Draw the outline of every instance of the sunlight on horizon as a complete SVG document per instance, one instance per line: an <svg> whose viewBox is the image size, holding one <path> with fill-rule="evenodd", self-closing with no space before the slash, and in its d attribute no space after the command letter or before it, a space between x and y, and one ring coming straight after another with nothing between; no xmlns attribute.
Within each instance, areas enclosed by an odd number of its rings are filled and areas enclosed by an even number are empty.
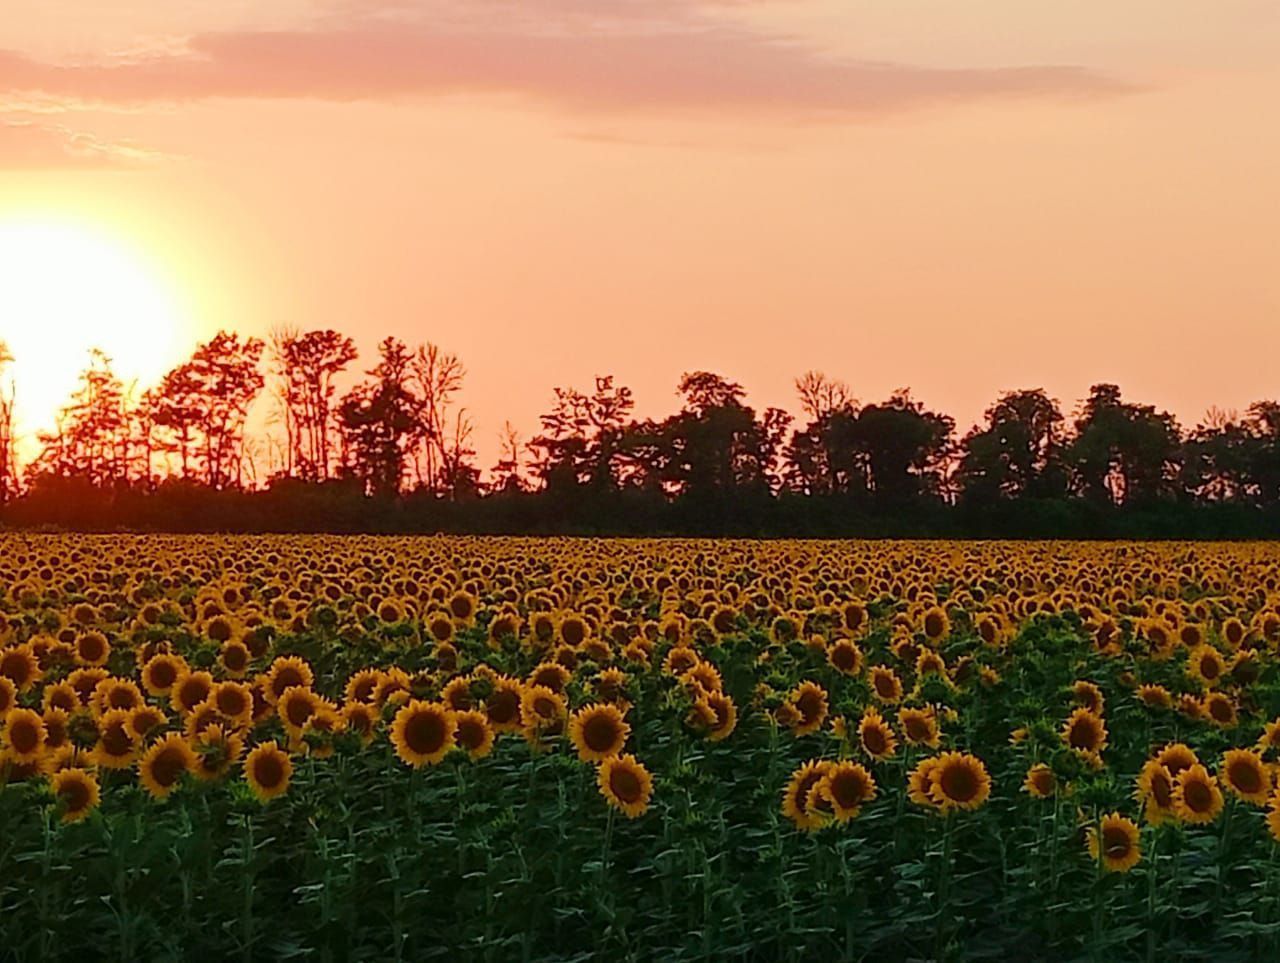
<svg viewBox="0 0 1280 963"><path fill-rule="evenodd" d="M28 453L36 450L35 432L53 427L58 413L67 403L93 347L105 351L126 388L136 380L139 391L154 383L183 355L195 331L176 288L149 256L126 238L96 225L61 217L32 215L0 218L0 340L6 343L14 359L9 369L17 388L16 416L21 449Z"/></svg>

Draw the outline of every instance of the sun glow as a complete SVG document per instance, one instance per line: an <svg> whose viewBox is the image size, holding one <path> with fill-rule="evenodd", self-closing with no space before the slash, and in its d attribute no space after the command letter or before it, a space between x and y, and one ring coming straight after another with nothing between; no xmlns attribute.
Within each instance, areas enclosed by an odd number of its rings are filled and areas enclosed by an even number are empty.
<svg viewBox="0 0 1280 963"><path fill-rule="evenodd" d="M191 327L180 299L148 257L125 240L100 229L72 221L33 219L0 219L0 341L7 343L14 361L10 370L16 387L18 428L25 448L31 450L36 431L51 427L74 389L92 348L100 348L111 358L114 369L127 386L136 381L140 390L157 381L189 346Z"/></svg>

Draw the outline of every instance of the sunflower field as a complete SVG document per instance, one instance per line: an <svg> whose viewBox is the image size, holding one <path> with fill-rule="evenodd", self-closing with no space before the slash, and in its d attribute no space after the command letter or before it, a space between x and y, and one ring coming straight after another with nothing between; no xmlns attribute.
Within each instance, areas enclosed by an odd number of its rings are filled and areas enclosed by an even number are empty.
<svg viewBox="0 0 1280 963"><path fill-rule="evenodd" d="M1280 548L1268 544L739 541L384 537L6 535L0 537L0 951L8 959L659 959L1280 958Z"/></svg>

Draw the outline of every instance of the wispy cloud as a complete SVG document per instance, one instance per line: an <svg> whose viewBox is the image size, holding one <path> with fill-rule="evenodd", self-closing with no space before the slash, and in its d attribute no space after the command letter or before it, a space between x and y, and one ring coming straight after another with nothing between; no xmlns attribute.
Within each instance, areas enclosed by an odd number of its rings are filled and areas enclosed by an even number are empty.
<svg viewBox="0 0 1280 963"><path fill-rule="evenodd" d="M59 125L26 121L0 120L0 169L14 170L29 169L79 169L130 168L150 164L160 159L162 155L128 143L107 141L90 134Z"/></svg>
<svg viewBox="0 0 1280 963"><path fill-rule="evenodd" d="M1126 88L1110 77L1069 65L1022 65L999 69L942 68L840 59L789 38L744 27L692 5L665 0L617 0L616 4L563 0L516 4L508 0L438 0L428 3L371 2L338 5L309 29L207 33L190 37L184 49L138 53L94 62L56 63L38 60L16 51L0 51L0 94L23 94L116 105L230 98L265 98L392 101L458 93L520 95L578 111L760 111L838 117L869 115L957 101L1014 97L1088 97L1113 94Z"/></svg>

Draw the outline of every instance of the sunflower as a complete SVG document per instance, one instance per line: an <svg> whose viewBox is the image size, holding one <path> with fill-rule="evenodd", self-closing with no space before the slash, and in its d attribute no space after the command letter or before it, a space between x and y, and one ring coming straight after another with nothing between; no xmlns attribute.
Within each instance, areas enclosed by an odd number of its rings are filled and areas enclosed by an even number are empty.
<svg viewBox="0 0 1280 963"><path fill-rule="evenodd" d="M800 627L797 619L789 615L779 615L771 621L769 632L770 637L775 645L784 645L793 642L799 637Z"/></svg>
<svg viewBox="0 0 1280 963"><path fill-rule="evenodd" d="M1072 687L1072 696L1078 705L1087 709L1096 715L1101 716L1104 710L1105 700L1101 690L1095 683L1085 680L1077 680Z"/></svg>
<svg viewBox="0 0 1280 963"><path fill-rule="evenodd" d="M985 645L992 646L999 644L1004 635L1004 629L998 618L993 614L987 613L978 618L975 626L978 636Z"/></svg>
<svg viewBox="0 0 1280 963"><path fill-rule="evenodd" d="M530 686L538 686L545 687L558 694L563 694L572 676L571 672L558 662L543 662L534 668L529 675L527 683Z"/></svg>
<svg viewBox="0 0 1280 963"><path fill-rule="evenodd" d="M930 706L922 709L905 707L899 710L899 722L907 742L913 745L937 748L940 743L940 733L935 712Z"/></svg>
<svg viewBox="0 0 1280 963"><path fill-rule="evenodd" d="M951 626L947 611L940 606L934 605L925 610L921 617L920 627L926 638L935 643L943 639L950 633Z"/></svg>
<svg viewBox="0 0 1280 963"><path fill-rule="evenodd" d="M397 711L392 724L391 737L397 756L405 763L415 768L439 763L454 745L456 725L454 714L443 704L412 700Z"/></svg>
<svg viewBox="0 0 1280 963"><path fill-rule="evenodd" d="M1158 825L1176 816L1174 808L1174 778L1167 767L1157 759L1150 759L1144 765L1137 778L1135 795L1143 807L1144 820L1149 824Z"/></svg>
<svg viewBox="0 0 1280 963"><path fill-rule="evenodd" d="M452 642L457 628L455 621L447 613L438 611L431 614L427 619L426 626L428 634L437 646Z"/></svg>
<svg viewBox="0 0 1280 963"><path fill-rule="evenodd" d="M214 687L214 681L211 674L205 671L187 671L182 674L174 685L170 693L171 705L180 715L185 716L191 713L208 698Z"/></svg>
<svg viewBox="0 0 1280 963"><path fill-rule="evenodd" d="M100 788L97 778L91 773L82 768L68 767L55 772L50 778L50 789L62 814L60 819L64 823L77 822L87 817L100 803Z"/></svg>
<svg viewBox="0 0 1280 963"><path fill-rule="evenodd" d="M314 674L309 664L304 660L296 656L282 656L275 659L267 671L264 690L267 701L274 705L287 689L297 686L310 689L314 682Z"/></svg>
<svg viewBox="0 0 1280 963"><path fill-rule="evenodd" d="M1270 794L1272 781L1270 769L1258 753L1243 749L1235 749L1226 751L1219 769L1219 779L1227 789L1239 798L1259 806L1266 805Z"/></svg>
<svg viewBox="0 0 1280 963"><path fill-rule="evenodd" d="M874 697L881 703L892 705L901 701L903 690L902 682L892 668L884 666L873 666L870 671L870 683Z"/></svg>
<svg viewBox="0 0 1280 963"><path fill-rule="evenodd" d="M440 700L453 711L465 711L474 707L474 702L471 691L473 680L471 676L463 675L452 679L440 690Z"/></svg>
<svg viewBox="0 0 1280 963"><path fill-rule="evenodd" d="M695 698L703 694L717 693L723 691L723 682L719 671L714 664L704 661L699 663L681 675L680 679L691 691L691 695Z"/></svg>
<svg viewBox="0 0 1280 963"><path fill-rule="evenodd" d="M883 761L896 755L897 743L895 732L875 707L869 707L864 713L859 723L858 730L859 738L862 749L872 760Z"/></svg>
<svg viewBox="0 0 1280 963"><path fill-rule="evenodd" d="M824 816L810 807L812 791L826 774L832 763L825 760L811 760L805 763L792 774L784 791L781 812L799 828L806 831L812 831L820 828L825 822Z"/></svg>
<svg viewBox="0 0 1280 963"><path fill-rule="evenodd" d="M324 699L309 717L300 734L295 740L300 746L301 750L318 759L330 758L336 750L334 738L345 727L345 719L335 708Z"/></svg>
<svg viewBox="0 0 1280 963"><path fill-rule="evenodd" d="M107 670L100 667L78 668L69 674L66 681L77 693L78 704L87 706L97 685L103 680L109 677Z"/></svg>
<svg viewBox="0 0 1280 963"><path fill-rule="evenodd" d="M828 694L820 685L810 681L805 681L792 690L787 701L796 709L796 720L792 727L795 736L804 736L818 731L825 721L829 711Z"/></svg>
<svg viewBox="0 0 1280 963"><path fill-rule="evenodd" d="M403 622L407 617L407 609L398 599L386 598L378 605L376 613L378 619L384 624L393 625Z"/></svg>
<svg viewBox="0 0 1280 963"><path fill-rule="evenodd" d="M1280 749L1280 717L1264 724L1264 731L1255 746L1261 751Z"/></svg>
<svg viewBox="0 0 1280 963"><path fill-rule="evenodd" d="M1029 768L1023 783L1023 789L1033 797L1039 799L1045 799L1053 796L1057 793L1058 787L1057 779L1052 769L1044 763L1036 763Z"/></svg>
<svg viewBox="0 0 1280 963"><path fill-rule="evenodd" d="M669 675L680 676L687 672L696 666L700 660L696 652L690 647L680 644L671 648L663 659L662 670Z"/></svg>
<svg viewBox="0 0 1280 963"><path fill-rule="evenodd" d="M569 736L581 760L585 762L599 762L622 751L631 728L617 707L609 703L598 703L583 707L573 714L569 723Z"/></svg>
<svg viewBox="0 0 1280 963"><path fill-rule="evenodd" d="M448 601L448 609L450 614L459 624L467 626L474 624L478 606L476 597L467 591L458 591Z"/></svg>
<svg viewBox="0 0 1280 963"><path fill-rule="evenodd" d="M520 618L515 612L507 611L501 611L489 623L487 633L490 648L497 649L519 637L521 627Z"/></svg>
<svg viewBox="0 0 1280 963"><path fill-rule="evenodd" d="M1208 688L1212 688L1220 682L1227 668L1224 659L1216 649L1206 644L1198 644L1189 653L1187 665L1187 670L1190 675Z"/></svg>
<svg viewBox="0 0 1280 963"><path fill-rule="evenodd" d="M932 793L933 780L939 765L940 757L935 756L922 759L908 776L908 795L912 802L924 807L936 810L940 808Z"/></svg>
<svg viewBox="0 0 1280 963"><path fill-rule="evenodd" d="M348 702L372 703L382 674L379 669L362 669L351 675L346 684L344 691L344 699Z"/></svg>
<svg viewBox="0 0 1280 963"><path fill-rule="evenodd" d="M1098 755L1107 746L1107 730L1103 719L1088 708L1081 706L1074 710L1065 723L1062 730L1062 740L1067 747L1084 756Z"/></svg>
<svg viewBox="0 0 1280 963"><path fill-rule="evenodd" d="M828 646L826 655L828 663L839 672L847 676L856 676L860 673L863 662L863 653L859 646L850 639L842 638L834 641Z"/></svg>
<svg viewBox="0 0 1280 963"><path fill-rule="evenodd" d="M1212 692L1203 700L1203 708L1205 716L1219 728L1230 728L1236 725L1238 718L1237 708L1233 700L1223 692Z"/></svg>
<svg viewBox="0 0 1280 963"><path fill-rule="evenodd" d="M843 627L856 636L867 628L870 620L866 606L862 602L855 600L845 603L840 610L840 616Z"/></svg>
<svg viewBox="0 0 1280 963"><path fill-rule="evenodd" d="M100 716L103 712L113 709L122 709L129 710L143 704L144 700L142 694L137 685L130 680L108 677L97 685L90 700L90 707L95 714Z"/></svg>
<svg viewBox="0 0 1280 963"><path fill-rule="evenodd" d="M560 694L545 686L533 685L523 687L521 702L522 727L526 737L529 741L536 744L542 736L556 735L562 732L567 715L567 710L564 699Z"/></svg>
<svg viewBox="0 0 1280 963"><path fill-rule="evenodd" d="M877 792L875 779L868 770L859 763L848 761L843 761L829 764L825 773L811 792L816 792L829 806L836 821L842 823L854 818L860 813L862 805L874 798Z"/></svg>
<svg viewBox="0 0 1280 963"><path fill-rule="evenodd" d="M75 688L66 682L45 685L42 696L42 706L45 710L54 709L61 709L70 713L81 707L80 697Z"/></svg>
<svg viewBox="0 0 1280 963"><path fill-rule="evenodd" d="M1216 780L1203 766L1197 763L1179 772L1175 778L1173 797L1174 812L1181 821L1192 823L1208 823L1214 821L1223 809L1224 801Z"/></svg>
<svg viewBox="0 0 1280 963"><path fill-rule="evenodd" d="M1279 788L1271 798L1266 819L1267 825L1272 837L1276 842L1280 842L1280 790Z"/></svg>
<svg viewBox="0 0 1280 963"><path fill-rule="evenodd" d="M1168 770L1171 777L1176 777L1181 771L1199 763L1199 759L1194 751L1183 743L1170 743L1165 746L1155 755L1154 759Z"/></svg>
<svg viewBox="0 0 1280 963"><path fill-rule="evenodd" d="M630 753L606 758L600 764L597 775L599 791L609 804L617 809L628 818L637 818L647 810L652 795L653 781L647 769Z"/></svg>
<svg viewBox="0 0 1280 963"><path fill-rule="evenodd" d="M238 679L242 678L247 674L252 658L252 654L246 644L238 639L228 639L221 647L218 660L229 678Z"/></svg>
<svg viewBox="0 0 1280 963"><path fill-rule="evenodd" d="M345 729L357 735L365 747L371 743L376 733L380 718L375 708L365 702L349 701L343 707L341 711L345 722Z"/></svg>
<svg viewBox="0 0 1280 963"><path fill-rule="evenodd" d="M76 638L74 644L74 653L75 661L82 666L95 667L100 667L105 665L110 655L111 647L107 638L103 633L96 631L90 631L79 634Z"/></svg>
<svg viewBox="0 0 1280 963"><path fill-rule="evenodd" d="M149 794L155 799L165 799L177 786L183 774L191 771L196 763L196 755L182 736L177 733L169 733L157 741L145 751L138 763L140 781Z"/></svg>
<svg viewBox="0 0 1280 963"><path fill-rule="evenodd" d="M697 714L700 725L707 730L707 738L713 742L719 742L728 737L736 728L738 719L738 711L733 699L726 694L716 692L704 695L695 702L694 710Z"/></svg>
<svg viewBox="0 0 1280 963"><path fill-rule="evenodd" d="M211 781L223 777L240 757L244 749L243 737L237 731L225 729L217 723L209 726L190 742L195 758L191 771L201 781Z"/></svg>
<svg viewBox="0 0 1280 963"><path fill-rule="evenodd" d="M140 742L145 741L148 735L158 731L167 723L168 719L163 710L158 707L150 705L140 705L128 711L127 728Z"/></svg>
<svg viewBox="0 0 1280 963"><path fill-rule="evenodd" d="M930 793L936 805L944 811L953 809L974 810L984 804L990 794L991 781L984 763L977 757L967 753L947 752L937 757L936 767L930 773Z"/></svg>
<svg viewBox="0 0 1280 963"><path fill-rule="evenodd" d="M45 732L44 748L46 752L54 752L70 744L70 734L69 729L70 715L65 710L57 708L50 708L43 711L42 716Z"/></svg>
<svg viewBox="0 0 1280 963"><path fill-rule="evenodd" d="M143 687L151 696L163 696L168 695L183 673L189 670L186 662L179 656L164 652L155 655L144 664L141 671L141 679Z"/></svg>
<svg viewBox="0 0 1280 963"><path fill-rule="evenodd" d="M523 685L519 680L506 676L498 676L493 682L491 691L485 700L484 710L492 727L496 733L520 731L521 726L521 705L523 693Z"/></svg>
<svg viewBox="0 0 1280 963"><path fill-rule="evenodd" d="M1166 687L1156 684L1142 684L1137 691L1137 697L1143 704L1151 708L1168 709L1172 707L1173 701L1171 693Z"/></svg>
<svg viewBox="0 0 1280 963"><path fill-rule="evenodd" d="M485 712L473 709L459 711L454 714L456 726L455 739L458 746L466 751L473 761L489 756L494 744L495 734Z"/></svg>
<svg viewBox="0 0 1280 963"><path fill-rule="evenodd" d="M254 703L252 690L249 685L236 681L224 681L217 684L209 697L220 714L236 727L247 728L252 721Z"/></svg>
<svg viewBox="0 0 1280 963"><path fill-rule="evenodd" d="M1088 851L1093 859L1100 862L1106 872L1127 872L1140 861L1141 856L1139 827L1131 820L1114 812L1101 817L1098 827L1090 827L1087 836Z"/></svg>
<svg viewBox="0 0 1280 963"><path fill-rule="evenodd" d="M1239 618L1231 617L1223 622L1221 628L1222 638L1233 648L1238 648L1245 640L1248 631Z"/></svg>
<svg viewBox="0 0 1280 963"><path fill-rule="evenodd" d="M281 695L276 704L276 711L287 733L294 739L299 739L309 719L322 706L322 698L308 688L300 686L292 686Z"/></svg>
<svg viewBox="0 0 1280 963"><path fill-rule="evenodd" d="M596 677L593 685L595 693L600 700L617 704L625 703L624 690L627 683L627 675L621 668L611 667L602 670Z"/></svg>
<svg viewBox="0 0 1280 963"><path fill-rule="evenodd" d="M30 644L8 646L0 651L0 676L10 679L19 692L26 692L42 678L42 670Z"/></svg>
<svg viewBox="0 0 1280 963"><path fill-rule="evenodd" d="M4 720L3 742L7 750L7 756L10 761L20 764L34 763L40 758L44 749L46 736L44 722L42 716L33 710L24 708L11 709Z"/></svg>
<svg viewBox="0 0 1280 963"><path fill-rule="evenodd" d="M104 714L97 722L97 741L92 753L93 761L102 768L115 769L125 769L131 767L134 761L140 741L129 726L130 713L124 710L113 710Z"/></svg>
<svg viewBox="0 0 1280 963"><path fill-rule="evenodd" d="M251 790L260 801L264 802L281 795L287 791L292 773L292 762L287 753L280 749L275 741L271 740L255 747L245 760L244 769L245 778Z"/></svg>

